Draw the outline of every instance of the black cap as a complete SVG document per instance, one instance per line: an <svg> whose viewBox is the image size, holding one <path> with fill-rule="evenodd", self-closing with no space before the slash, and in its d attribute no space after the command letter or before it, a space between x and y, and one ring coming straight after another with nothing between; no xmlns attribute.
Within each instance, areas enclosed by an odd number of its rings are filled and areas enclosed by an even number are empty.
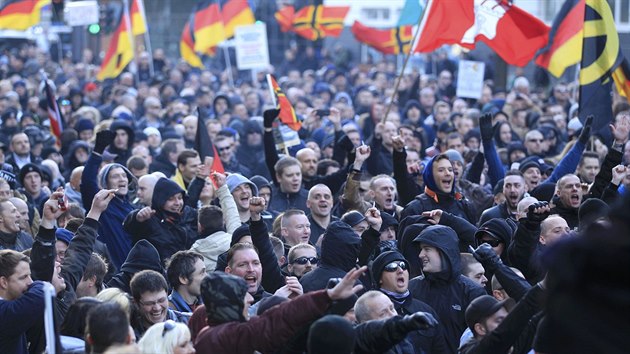
<svg viewBox="0 0 630 354"><path fill-rule="evenodd" d="M357 211L350 211L342 216L341 221L345 222L347 224L351 227L355 226L366 219L364 215Z"/></svg>
<svg viewBox="0 0 630 354"><path fill-rule="evenodd" d="M514 231L510 225L505 219L499 218L494 218L489 220L482 224L475 234L475 239L478 241L484 234L488 234L494 238L503 242L506 246L510 243Z"/></svg>
<svg viewBox="0 0 630 354"><path fill-rule="evenodd" d="M44 177L42 173L41 167L35 164L31 163L27 163L27 164L23 166L20 170L18 178L21 185L22 184L23 186L23 181L26 175L27 174L31 172L37 172L43 180Z"/></svg>
<svg viewBox="0 0 630 354"><path fill-rule="evenodd" d="M507 307L506 303L514 300L510 298L500 301L489 295L485 295L478 297L471 302L465 312L465 320L468 327L474 332L473 328L475 323L478 323L494 314L503 307Z"/></svg>

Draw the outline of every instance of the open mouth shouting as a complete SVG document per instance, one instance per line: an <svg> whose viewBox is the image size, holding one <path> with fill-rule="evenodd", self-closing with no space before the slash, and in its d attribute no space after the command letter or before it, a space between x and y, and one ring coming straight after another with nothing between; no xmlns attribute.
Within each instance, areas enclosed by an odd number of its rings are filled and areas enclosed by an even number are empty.
<svg viewBox="0 0 630 354"><path fill-rule="evenodd" d="M256 274L251 273L253 274L247 274L244 278L247 284L248 288L248 292L252 293L257 291L258 289L258 285L257 281L258 279L256 275Z"/></svg>

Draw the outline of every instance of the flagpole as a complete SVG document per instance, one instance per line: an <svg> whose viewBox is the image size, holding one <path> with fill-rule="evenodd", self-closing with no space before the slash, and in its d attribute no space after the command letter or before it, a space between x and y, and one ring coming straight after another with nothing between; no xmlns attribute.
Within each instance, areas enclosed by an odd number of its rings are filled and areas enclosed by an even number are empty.
<svg viewBox="0 0 630 354"><path fill-rule="evenodd" d="M418 21L418 27L412 41L407 54L403 63L403 66L400 73L397 78L395 85L394 90L390 99L390 102L384 115L381 119L380 123L385 123L393 105L397 94L401 79L404 74L406 66L413 51L414 50L417 37L421 30L421 24L423 20L424 16L427 11L428 5L426 9L421 14Z"/></svg>
<svg viewBox="0 0 630 354"><path fill-rule="evenodd" d="M131 23L129 8L129 4L128 0L123 0L124 10L124 19L126 23L127 30L132 48L132 53L133 55L132 59L133 65L135 69L134 71L134 75L136 82L139 82L139 76L137 68L136 52L135 39L133 33L133 29Z"/></svg>
<svg viewBox="0 0 630 354"><path fill-rule="evenodd" d="M138 2L139 11L143 19L143 21L146 27L146 30L144 34L144 38L147 51L149 52L150 58L149 62L150 76L153 77L154 75L153 53L152 50L150 37L149 32L148 23L146 17L145 9L143 0L137 0Z"/></svg>
<svg viewBox="0 0 630 354"><path fill-rule="evenodd" d="M229 51L229 50L225 44L221 47L223 47L224 57L228 74L228 79L231 87L234 88L234 83L232 73L232 67L230 62Z"/></svg>

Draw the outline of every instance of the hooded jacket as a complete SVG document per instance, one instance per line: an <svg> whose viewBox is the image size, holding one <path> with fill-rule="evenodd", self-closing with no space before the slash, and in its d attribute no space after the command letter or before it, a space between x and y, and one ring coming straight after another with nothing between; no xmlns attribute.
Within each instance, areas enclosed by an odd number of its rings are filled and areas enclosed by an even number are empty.
<svg viewBox="0 0 630 354"><path fill-rule="evenodd" d="M320 263L318 267L304 275L300 280L305 293L321 289L326 289L330 278L341 278L356 265L361 243L361 239L357 236L350 226L344 222L340 221L336 221L331 223L325 233L322 240Z"/></svg>
<svg viewBox="0 0 630 354"><path fill-rule="evenodd" d="M435 181L432 168L435 158L434 156L427 164L423 172L423 179L425 183L425 191L408 204L404 209L401 215L401 220L410 215L420 215L425 211L440 209L444 211L463 218L467 220L472 224L476 224L475 214L470 204L460 193L456 192L454 186L450 193L445 193L440 191Z"/></svg>
<svg viewBox="0 0 630 354"><path fill-rule="evenodd" d="M464 315L469 303L479 296L486 294L483 288L461 274L461 262L457 236L454 230L449 227L440 225L432 225L423 230L414 242L434 247L439 251L442 262L442 271L434 273L425 273L423 277L416 277L410 281L409 289L413 297L425 302L434 309L438 316L445 338L449 353L456 353L461 335L467 327Z"/></svg>
<svg viewBox="0 0 630 354"><path fill-rule="evenodd" d="M155 247L149 242L146 240L140 240L134 245L125 261L117 274L107 283L107 287L115 287L127 293L131 293L129 284L133 276L137 273L143 270L153 270L162 274L164 273L159 254Z"/></svg>
<svg viewBox="0 0 630 354"><path fill-rule="evenodd" d="M158 251L163 261L169 258L177 251L189 249L198 237L197 228L197 214L196 210L188 206L184 205L180 213L175 213L169 212L163 209L164 204L173 196L179 193L185 196L185 192L174 181L164 178L160 178L155 185L151 208L156 212L149 219L143 222L138 222L136 218L139 210L136 210L128 214L123 224L124 229L131 234L134 242L136 242L141 239L146 239L154 245Z"/></svg>
<svg viewBox="0 0 630 354"><path fill-rule="evenodd" d="M89 144L82 140L74 140L70 145L67 153L64 157L66 172L63 177L68 181L72 172L74 168L84 165L76 159L75 153L80 149L84 149L88 155L91 150Z"/></svg>
<svg viewBox="0 0 630 354"><path fill-rule="evenodd" d="M128 136L128 140L127 145L125 149L120 149L115 147L113 143L106 149L111 153L116 155L114 162L126 165L127 160L131 157L131 149L135 140L135 133L131 125L127 121L123 120L116 120L110 125L110 129L113 133L120 129L125 130Z"/></svg>
<svg viewBox="0 0 630 354"><path fill-rule="evenodd" d="M216 353L250 354L256 351L267 353L279 351L301 328L324 314L332 302L325 291L320 291L300 296L291 301L285 302L270 309L260 316L252 317L248 322L243 316L243 300L247 291L246 285L243 279L220 272L213 272L202 281L201 288L202 296L208 316L208 325L198 335L194 344L198 354Z"/></svg>
<svg viewBox="0 0 630 354"><path fill-rule="evenodd" d="M129 200L127 195L123 196L117 195L109 204L107 208L102 214L99 220L100 226L98 231L99 239L106 244L110 252L112 262L118 270L130 252L132 244L131 241L131 236L123 229L122 224L125 218L134 208ZM80 188L83 204L86 208L92 205L93 198L100 189L107 186L97 184L98 171L102 161L102 157L98 154L92 153L88 159L82 175ZM111 164L104 167L102 173L102 180L106 181L109 173L114 166L123 166ZM128 176L130 185L134 178L125 167L124 169Z"/></svg>

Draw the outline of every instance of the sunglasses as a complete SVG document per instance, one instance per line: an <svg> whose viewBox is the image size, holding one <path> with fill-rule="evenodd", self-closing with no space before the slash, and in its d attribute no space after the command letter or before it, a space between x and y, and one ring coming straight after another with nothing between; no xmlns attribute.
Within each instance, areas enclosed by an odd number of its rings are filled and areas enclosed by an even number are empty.
<svg viewBox="0 0 630 354"><path fill-rule="evenodd" d="M231 146L226 146L228 147L217 148L218 151L221 152L230 150L233 147Z"/></svg>
<svg viewBox="0 0 630 354"><path fill-rule="evenodd" d="M480 244L486 243L490 245L492 247L497 247L499 244L504 243L500 240L496 239L492 239L488 240L478 239L477 242L477 246L482 245Z"/></svg>
<svg viewBox="0 0 630 354"><path fill-rule="evenodd" d="M162 333L162 337L164 337L166 333L167 333L175 328L175 321L171 320L168 320L164 322L164 327Z"/></svg>
<svg viewBox="0 0 630 354"><path fill-rule="evenodd" d="M407 270L407 263L404 261L395 261L388 264L384 267L384 271L389 272L396 272L399 267L402 271Z"/></svg>
<svg viewBox="0 0 630 354"><path fill-rule="evenodd" d="M296 263L300 265L305 265L310 262L312 264L317 264L319 261L320 260L316 257L299 257L292 261L291 263L294 264Z"/></svg>

